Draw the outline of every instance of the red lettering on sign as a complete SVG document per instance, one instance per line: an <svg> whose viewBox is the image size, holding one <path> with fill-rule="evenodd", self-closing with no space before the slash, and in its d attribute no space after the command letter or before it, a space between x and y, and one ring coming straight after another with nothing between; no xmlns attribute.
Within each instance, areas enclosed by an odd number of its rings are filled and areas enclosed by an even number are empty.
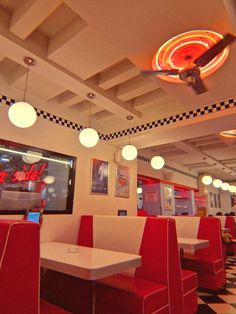
<svg viewBox="0 0 236 314"><path fill-rule="evenodd" d="M20 170L15 171L12 175L12 182L23 181L33 181L40 180L40 176L43 172L47 165L47 163L43 163L39 170L36 170L35 168L35 164L32 164L28 170L26 166L23 166L23 170L25 171L18 171Z"/></svg>
<svg viewBox="0 0 236 314"><path fill-rule="evenodd" d="M0 183L4 183L6 178L8 174L7 172L0 172Z"/></svg>

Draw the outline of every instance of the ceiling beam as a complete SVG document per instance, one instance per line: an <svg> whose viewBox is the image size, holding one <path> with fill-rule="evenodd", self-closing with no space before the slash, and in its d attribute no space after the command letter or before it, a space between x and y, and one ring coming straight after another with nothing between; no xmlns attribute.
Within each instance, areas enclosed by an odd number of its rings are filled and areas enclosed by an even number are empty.
<svg viewBox="0 0 236 314"><path fill-rule="evenodd" d="M0 26L1 54L6 55L11 59L24 66L23 60L21 56L25 56L29 55L36 60L36 65L33 70L40 75L47 78L55 78L65 90L66 89L70 88L70 90L85 100L87 93L91 92L95 94L96 96L93 103L121 118L125 120L128 115L132 115L135 119L139 119L142 115L140 111L134 109L131 103L125 103L118 99L108 91L105 91L93 82L83 80L79 77L58 64L47 58L47 47L35 47L32 43L33 38L22 41L9 31L7 22L8 14L1 11Z"/></svg>
<svg viewBox="0 0 236 314"><path fill-rule="evenodd" d="M133 65L129 60L125 59L114 66L106 70L99 74L99 81L98 86L106 90L114 86L116 86L134 77L139 75L140 72L138 68Z"/></svg>
<svg viewBox="0 0 236 314"><path fill-rule="evenodd" d="M57 9L57 7L64 1L60 0L52 0L48 1L36 0L25 0L14 12L12 16L10 27L10 31L20 38L23 39L27 38L46 18Z"/></svg>
<svg viewBox="0 0 236 314"><path fill-rule="evenodd" d="M189 153L194 154L194 156L199 156L199 158L210 165L214 166L216 168L214 169L219 169L226 173L232 175L230 176L236 177L236 172L234 171L230 168L226 166L221 162L220 162L213 158L209 155L198 150L195 146L189 143L183 142L177 142L175 143L171 143L174 145L178 148L183 150Z"/></svg>

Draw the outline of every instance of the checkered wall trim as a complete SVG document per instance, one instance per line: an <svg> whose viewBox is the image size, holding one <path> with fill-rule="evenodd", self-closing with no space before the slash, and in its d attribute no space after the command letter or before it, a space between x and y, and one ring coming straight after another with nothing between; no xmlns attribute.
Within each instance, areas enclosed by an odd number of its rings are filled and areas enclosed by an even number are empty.
<svg viewBox="0 0 236 314"><path fill-rule="evenodd" d="M190 119L197 117L202 116L232 108L236 108L236 99L230 99L217 103L209 105L182 113L162 119L154 121L134 127L130 129L130 134L133 134L148 130L175 123ZM129 133L129 129L125 129L127 130L124 130L105 135L105 140L110 140L128 135Z"/></svg>
<svg viewBox="0 0 236 314"><path fill-rule="evenodd" d="M165 164L164 167L166 170L170 170L176 172L177 172L184 175L192 178L197 180L198 178L198 176L195 176L179 169L172 167L169 166ZM149 158L145 156L139 155L138 153L137 159L144 162L149 163L151 162L151 158Z"/></svg>
<svg viewBox="0 0 236 314"><path fill-rule="evenodd" d="M76 123L47 112L43 110L36 108L35 108L37 116L49 121L63 126L69 128L79 131L83 130L85 127L80 125ZM0 95L0 103L10 106L10 105L15 103L15 100L3 95ZM104 140L104 135L98 133L100 138L100 139Z"/></svg>
<svg viewBox="0 0 236 314"><path fill-rule="evenodd" d="M147 157L140 155L138 155L137 158L139 160L150 163L151 161L151 159Z"/></svg>
<svg viewBox="0 0 236 314"><path fill-rule="evenodd" d="M131 128L108 134L99 134L100 139L107 141L129 135L129 134L133 134L156 128L163 126L172 124L186 120L195 118L200 116L204 116L213 113L229 109L236 107L236 99L232 98L221 102L209 105L182 113L162 119L150 122L137 126ZM35 108L38 116L49 121L75 130L80 131L86 127L80 125L76 123L39 109ZM15 100L3 95L0 95L0 103L4 104L8 106L16 102Z"/></svg>

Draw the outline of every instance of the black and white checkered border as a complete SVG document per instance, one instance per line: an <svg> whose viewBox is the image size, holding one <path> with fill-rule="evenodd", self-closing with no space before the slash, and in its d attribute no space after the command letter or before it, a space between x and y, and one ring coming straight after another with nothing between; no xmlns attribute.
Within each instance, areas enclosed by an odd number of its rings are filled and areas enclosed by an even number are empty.
<svg viewBox="0 0 236 314"><path fill-rule="evenodd" d="M140 155L138 155L137 158L139 160L150 163L151 161L151 159L147 157Z"/></svg>
<svg viewBox="0 0 236 314"><path fill-rule="evenodd" d="M168 125L190 119L221 111L228 109L235 108L236 106L236 99L230 99L213 104L202 107L172 116L162 119L146 123L138 126L112 133L108 134L99 134L99 138L106 141L137 133L141 132L155 128ZM76 123L47 112L43 110L35 108L38 116L51 122L73 129L79 131L83 130L86 127L80 125ZM15 100L3 95L0 95L0 102L9 106L15 102Z"/></svg>
<svg viewBox="0 0 236 314"><path fill-rule="evenodd" d="M47 112L43 110L36 108L35 108L37 116L49 121L63 126L69 128L79 131L83 130L85 127L80 125L76 123ZM3 103L9 106L15 103L15 100L3 95L0 95L0 103ZM104 135L98 133L100 138L100 139L104 139Z"/></svg>
<svg viewBox="0 0 236 314"><path fill-rule="evenodd" d="M184 175L192 178L197 180L198 178L198 177L188 173L182 170L169 166L165 164L164 167L165 169L177 172ZM138 154L137 159L139 160L150 164L151 162L151 158Z"/></svg>
<svg viewBox="0 0 236 314"><path fill-rule="evenodd" d="M156 128L163 126L168 125L190 119L224 110L236 107L236 99L232 98L221 102L209 105L182 113L162 119L150 122L134 127L133 127L129 130L130 129L123 130L109 134L105 135L105 140L110 140L128 135L129 134L133 134Z"/></svg>

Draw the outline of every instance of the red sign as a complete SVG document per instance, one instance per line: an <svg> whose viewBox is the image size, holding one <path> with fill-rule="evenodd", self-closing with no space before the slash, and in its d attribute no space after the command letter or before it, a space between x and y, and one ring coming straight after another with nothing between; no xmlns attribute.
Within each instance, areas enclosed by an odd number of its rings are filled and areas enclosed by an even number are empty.
<svg viewBox="0 0 236 314"><path fill-rule="evenodd" d="M38 169L39 170L35 169L35 164L32 164L28 170L26 165L24 165L22 170L18 170L13 173L11 177L11 180L14 184L14 182L25 181L31 181L40 180L40 176L43 172L47 166L47 163L45 163ZM8 174L7 172L0 172L0 183L5 183L7 178Z"/></svg>

